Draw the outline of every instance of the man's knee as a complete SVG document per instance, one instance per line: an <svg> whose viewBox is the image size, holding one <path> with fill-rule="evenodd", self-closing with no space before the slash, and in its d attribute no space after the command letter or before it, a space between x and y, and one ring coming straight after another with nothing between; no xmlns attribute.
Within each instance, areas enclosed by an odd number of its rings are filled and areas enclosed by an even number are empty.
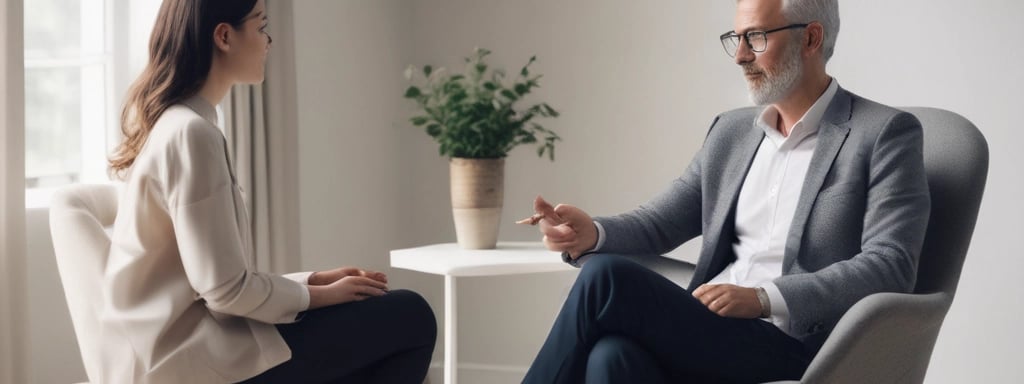
<svg viewBox="0 0 1024 384"><path fill-rule="evenodd" d="M650 382L660 382L662 378L660 371L652 355L627 337L616 335L606 335L597 341L588 356L586 375L588 384L592 382L598 383L645 382L635 380L654 380Z"/></svg>
<svg viewBox="0 0 1024 384"><path fill-rule="evenodd" d="M583 266L577 278L577 281L584 284L589 284L604 281L612 281L616 279L628 277L645 269L643 267L621 255L603 254L595 254L588 257L591 257Z"/></svg>
<svg viewBox="0 0 1024 384"><path fill-rule="evenodd" d="M623 357L631 348L631 342L624 337L616 335L608 335L599 339L592 348L588 356L588 371L591 367L598 368L620 366L623 361Z"/></svg>

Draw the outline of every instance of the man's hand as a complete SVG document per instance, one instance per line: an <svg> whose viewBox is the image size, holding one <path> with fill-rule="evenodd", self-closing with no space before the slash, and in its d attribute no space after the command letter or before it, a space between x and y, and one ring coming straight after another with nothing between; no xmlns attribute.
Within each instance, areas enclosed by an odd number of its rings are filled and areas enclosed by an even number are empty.
<svg viewBox="0 0 1024 384"><path fill-rule="evenodd" d="M761 313L761 306L754 288L750 288L742 287L730 284L703 284L692 292L693 296L706 306L711 311L723 317L742 318L750 319L759 317Z"/></svg>
<svg viewBox="0 0 1024 384"><path fill-rule="evenodd" d="M330 270L314 272L308 279L308 284L318 286L329 285L345 277L352 276L356 276L365 277L377 281L386 285L388 281L387 277L384 273L365 270L353 267L342 267Z"/></svg>
<svg viewBox="0 0 1024 384"><path fill-rule="evenodd" d="M561 204L554 207L539 196L535 199L534 205L535 211L544 216L539 222L541 232L544 236L543 241L549 250L561 252L568 252L573 259L597 245L597 230L591 217L584 211L571 205Z"/></svg>

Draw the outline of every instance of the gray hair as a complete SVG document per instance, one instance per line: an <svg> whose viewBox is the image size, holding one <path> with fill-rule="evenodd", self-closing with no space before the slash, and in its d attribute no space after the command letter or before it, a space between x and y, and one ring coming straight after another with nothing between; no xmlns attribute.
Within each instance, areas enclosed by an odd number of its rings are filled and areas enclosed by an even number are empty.
<svg viewBox="0 0 1024 384"><path fill-rule="evenodd" d="M826 64L833 55L837 37L839 32L840 22L838 0L782 0L782 12L784 17L791 23L808 23L813 21L817 21L823 25L824 30L823 53Z"/></svg>

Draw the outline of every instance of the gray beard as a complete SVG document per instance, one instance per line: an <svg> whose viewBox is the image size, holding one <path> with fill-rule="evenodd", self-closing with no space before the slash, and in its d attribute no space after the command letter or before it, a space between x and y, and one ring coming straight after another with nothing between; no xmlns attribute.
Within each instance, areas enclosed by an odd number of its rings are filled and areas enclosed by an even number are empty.
<svg viewBox="0 0 1024 384"><path fill-rule="evenodd" d="M800 44L790 44L789 48L785 54L785 59L779 66L777 71L771 72L764 70L763 80L760 84L756 84L748 80L747 83L750 100L756 105L762 106L774 103L782 99L792 91L796 86L803 70L799 55Z"/></svg>

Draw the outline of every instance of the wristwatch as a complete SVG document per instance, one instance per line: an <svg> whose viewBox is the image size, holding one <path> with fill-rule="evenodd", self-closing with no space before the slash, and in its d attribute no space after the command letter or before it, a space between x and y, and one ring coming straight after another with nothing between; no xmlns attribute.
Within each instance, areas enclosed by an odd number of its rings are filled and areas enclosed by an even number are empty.
<svg viewBox="0 0 1024 384"><path fill-rule="evenodd" d="M580 262L583 258L583 257L597 252L593 251L589 251L583 253L574 260L568 252L562 252L561 255L562 261L572 266L577 268L581 267Z"/></svg>
<svg viewBox="0 0 1024 384"><path fill-rule="evenodd" d="M760 287L755 288L756 295L761 307L760 318L767 318L771 317L771 307L769 298L767 293L764 288Z"/></svg>

